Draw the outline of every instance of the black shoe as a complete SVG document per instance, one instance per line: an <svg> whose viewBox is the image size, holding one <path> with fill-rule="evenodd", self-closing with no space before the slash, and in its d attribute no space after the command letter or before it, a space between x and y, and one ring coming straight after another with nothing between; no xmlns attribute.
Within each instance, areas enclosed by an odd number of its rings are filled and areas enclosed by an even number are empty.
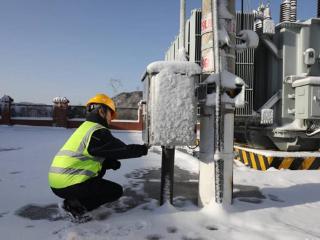
<svg viewBox="0 0 320 240"><path fill-rule="evenodd" d="M87 211L85 207L77 200L71 200L67 199L63 201L63 205L62 207L65 211L71 215L73 223L74 222L81 223L86 222L91 220L91 217L84 214L88 212Z"/></svg>

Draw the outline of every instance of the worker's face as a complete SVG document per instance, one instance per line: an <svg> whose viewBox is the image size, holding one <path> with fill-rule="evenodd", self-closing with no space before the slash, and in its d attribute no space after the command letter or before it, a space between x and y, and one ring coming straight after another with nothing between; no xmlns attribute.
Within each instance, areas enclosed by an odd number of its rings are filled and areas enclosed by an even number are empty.
<svg viewBox="0 0 320 240"><path fill-rule="evenodd" d="M108 126L111 122L111 118L112 119L111 115L111 111L100 108L99 111L100 116L108 123Z"/></svg>
<svg viewBox="0 0 320 240"><path fill-rule="evenodd" d="M111 111L108 110L106 113L106 120L108 124L109 125L110 125L112 117L111 116Z"/></svg>

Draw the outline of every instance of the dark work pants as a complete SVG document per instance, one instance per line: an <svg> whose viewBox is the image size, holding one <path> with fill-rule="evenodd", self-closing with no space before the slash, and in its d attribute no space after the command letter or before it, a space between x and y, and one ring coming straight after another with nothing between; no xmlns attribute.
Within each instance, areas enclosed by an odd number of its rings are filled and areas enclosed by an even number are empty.
<svg viewBox="0 0 320 240"><path fill-rule="evenodd" d="M99 177L94 178L90 179L85 182L71 186L65 188L59 189L52 188L52 190L55 194L61 198L71 200L77 200L89 211L90 211L108 202L112 202L118 199L122 196L123 192L122 186L116 183L103 179Z"/></svg>

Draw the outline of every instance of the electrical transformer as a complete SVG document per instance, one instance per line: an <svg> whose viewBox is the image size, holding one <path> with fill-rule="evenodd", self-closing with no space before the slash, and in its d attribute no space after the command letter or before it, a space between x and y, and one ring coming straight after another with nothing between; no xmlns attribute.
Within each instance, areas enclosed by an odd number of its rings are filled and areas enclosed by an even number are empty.
<svg viewBox="0 0 320 240"><path fill-rule="evenodd" d="M320 146L320 25L320 17L319 10L317 17L302 21L297 21L296 17L297 11L297 5L295 0L291 0L281 3L281 21L276 25L272 19L269 4L261 4L257 10L251 13L237 13L236 20L236 34L244 29L253 30L259 35L259 46L255 49L248 49L236 52L236 65L235 74L245 80L245 90L240 94L244 95L245 105L235 109L235 142L256 148L290 151L301 151L318 150ZM189 61L200 63L192 56L201 56L201 42L194 41L201 33L201 29L192 26L198 26L201 22L197 16L201 16L201 10L193 11L186 27L189 37L187 46L196 46L188 49ZM175 43L173 43L166 54L166 60L176 60ZM237 36L237 44L242 42ZM318 9L320 5L318 0Z"/></svg>

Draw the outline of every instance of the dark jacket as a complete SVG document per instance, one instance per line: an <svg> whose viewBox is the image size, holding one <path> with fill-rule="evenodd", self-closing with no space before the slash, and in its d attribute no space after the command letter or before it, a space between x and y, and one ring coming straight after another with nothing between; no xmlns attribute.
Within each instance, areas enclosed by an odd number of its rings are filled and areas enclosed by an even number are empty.
<svg viewBox="0 0 320 240"><path fill-rule="evenodd" d="M105 129L100 129L94 132L91 137L89 144L88 149L89 154L100 157L104 157L105 159L103 166L102 174L104 174L105 170L113 167L115 160L121 159L134 158L140 157L147 154L148 149L145 145L135 144L126 144L117 138L113 136L108 128L107 122L98 114L93 112L87 115L86 120L87 121L98 123L106 127Z"/></svg>

